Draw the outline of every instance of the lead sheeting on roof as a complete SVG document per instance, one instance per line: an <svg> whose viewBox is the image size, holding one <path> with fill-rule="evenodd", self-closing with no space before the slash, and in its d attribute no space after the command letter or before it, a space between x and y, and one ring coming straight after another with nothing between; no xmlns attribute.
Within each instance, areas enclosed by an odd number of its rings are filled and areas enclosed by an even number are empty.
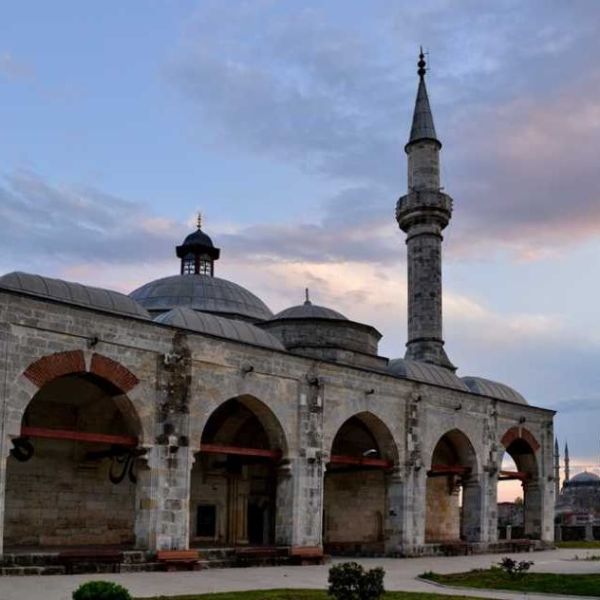
<svg viewBox="0 0 600 600"><path fill-rule="evenodd" d="M392 375L401 378L407 378L468 392L469 390L463 381L446 368L423 362L400 358L390 360L387 371Z"/></svg>
<svg viewBox="0 0 600 600"><path fill-rule="evenodd" d="M20 272L12 272L0 277L0 288L1 288L76 305L135 317L149 319L150 317L147 311L130 297L124 294L111 290L104 289L37 275Z"/></svg>
<svg viewBox="0 0 600 600"><path fill-rule="evenodd" d="M183 307L179 307L158 316L153 320L158 323L195 331L250 344L278 350L285 350L280 341L272 335L249 323L199 312Z"/></svg>
<svg viewBox="0 0 600 600"><path fill-rule="evenodd" d="M132 292L129 296L149 310L155 312L162 311L166 312L177 307L187 307L193 310L226 315L246 317L258 321L271 319L273 315L269 308L256 296L242 286L220 278L197 274L195 275L177 275L167 277L150 282Z"/></svg>
<svg viewBox="0 0 600 600"><path fill-rule="evenodd" d="M504 384L484 378L467 376L462 378L462 380L470 390L476 393L499 399L522 404L527 404L525 398L514 389Z"/></svg>

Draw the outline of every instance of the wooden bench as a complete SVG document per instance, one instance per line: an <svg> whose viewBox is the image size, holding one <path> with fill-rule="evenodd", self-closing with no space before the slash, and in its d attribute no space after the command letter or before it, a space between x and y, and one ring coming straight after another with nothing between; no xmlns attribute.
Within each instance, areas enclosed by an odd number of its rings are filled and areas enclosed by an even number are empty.
<svg viewBox="0 0 600 600"><path fill-rule="evenodd" d="M289 556L293 564L303 565L320 565L324 564L326 558L321 547L292 547L289 551Z"/></svg>
<svg viewBox="0 0 600 600"><path fill-rule="evenodd" d="M192 570L196 570L200 568L199 559L199 552L196 550L164 550L157 552L157 560L165 565L167 571L174 571L179 569L179 568Z"/></svg>
<svg viewBox="0 0 600 600"><path fill-rule="evenodd" d="M445 556L451 556L468 555L472 554L473 549L471 544L465 542L459 541L454 542L449 542L440 544L440 548L442 552Z"/></svg>
<svg viewBox="0 0 600 600"><path fill-rule="evenodd" d="M112 572L116 573L120 572L120 565L123 561L123 553L117 550L97 548L99 549L79 549L67 550L60 552L58 556L60 563L64 564L66 574L74 574L74 565L81 564L88 564L92 565L103 564L108 564L112 565Z"/></svg>

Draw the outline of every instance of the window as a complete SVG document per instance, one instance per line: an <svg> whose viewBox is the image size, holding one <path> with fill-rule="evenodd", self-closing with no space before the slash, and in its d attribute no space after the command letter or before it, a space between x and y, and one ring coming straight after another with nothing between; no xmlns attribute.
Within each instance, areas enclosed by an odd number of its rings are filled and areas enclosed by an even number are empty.
<svg viewBox="0 0 600 600"><path fill-rule="evenodd" d="M211 275L211 261L207 260L200 260L199 263L199 274L207 275Z"/></svg>
<svg viewBox="0 0 600 600"><path fill-rule="evenodd" d="M195 272L195 260L193 259L184 259L183 261L182 270L182 274L194 274Z"/></svg>
<svg viewBox="0 0 600 600"><path fill-rule="evenodd" d="M197 511L196 534L199 537L215 538L216 534L216 505L197 505Z"/></svg>

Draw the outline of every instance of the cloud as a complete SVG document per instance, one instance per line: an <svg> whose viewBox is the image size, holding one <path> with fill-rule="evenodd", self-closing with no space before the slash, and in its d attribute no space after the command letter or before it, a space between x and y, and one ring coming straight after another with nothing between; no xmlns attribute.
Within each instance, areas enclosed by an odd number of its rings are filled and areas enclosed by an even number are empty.
<svg viewBox="0 0 600 600"><path fill-rule="evenodd" d="M561 248L600 234L599 192L594 159L600 150L598 107L600 72L592 58L600 49L594 26L600 25L600 11L581 5L567 9L561 2L526 4L509 1L480 10L478 3L464 2L459 11L453 2L427 2L406 8L361 12L363 26L357 31L341 25L325 8L310 4L294 9L269 2L244 5L242 11L220 4L206 4L197 14L167 68L168 78L196 108L203 135L229 151L258 154L273 160L300 165L310 172L340 183L340 188L380 189L389 203L388 217L396 197L405 190L403 143L409 126L416 85L415 73L398 65L412 64L419 39L436 40L430 59L430 91L439 134L446 145L442 156L445 184L456 201L454 257L475 256L492 251L507 252L523 261L544 258ZM245 242L254 249L268 239L277 245L281 237L289 240L289 249L298 250L299 244L292 246L291 224L243 232ZM316 240L322 229L307 222L301 233ZM366 255L379 254L376 231L364 245L375 249ZM345 206L354 207L351 197L342 195ZM377 202L372 212L385 215Z"/></svg>
<svg viewBox="0 0 600 600"><path fill-rule="evenodd" d="M172 253L174 242L184 235L185 229L182 225L166 219L149 217L142 206L89 187L55 185L34 172L23 170L6 175L0 187L0 220L4 229L0 244L1 263L7 267L29 271L38 270L46 274L83 262L89 265L99 263L140 264L157 259L163 259Z"/></svg>

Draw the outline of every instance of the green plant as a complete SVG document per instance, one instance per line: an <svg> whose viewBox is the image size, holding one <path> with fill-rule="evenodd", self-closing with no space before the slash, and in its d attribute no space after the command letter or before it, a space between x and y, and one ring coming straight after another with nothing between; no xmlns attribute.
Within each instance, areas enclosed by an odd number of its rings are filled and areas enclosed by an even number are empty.
<svg viewBox="0 0 600 600"><path fill-rule="evenodd" d="M106 581L91 581L81 585L78 589L73 592L72 596L73 600L132 600L131 596L125 588L115 583Z"/></svg>
<svg viewBox="0 0 600 600"><path fill-rule="evenodd" d="M509 557L504 557L499 564L500 569L512 578L518 578L525 574L530 568L534 563L533 561L517 561Z"/></svg>
<svg viewBox="0 0 600 600"><path fill-rule="evenodd" d="M377 600L383 595L384 591L383 579L385 572L381 567L365 571L362 566L355 562L340 563L330 568L328 582L329 583L328 594L336 600Z"/></svg>

